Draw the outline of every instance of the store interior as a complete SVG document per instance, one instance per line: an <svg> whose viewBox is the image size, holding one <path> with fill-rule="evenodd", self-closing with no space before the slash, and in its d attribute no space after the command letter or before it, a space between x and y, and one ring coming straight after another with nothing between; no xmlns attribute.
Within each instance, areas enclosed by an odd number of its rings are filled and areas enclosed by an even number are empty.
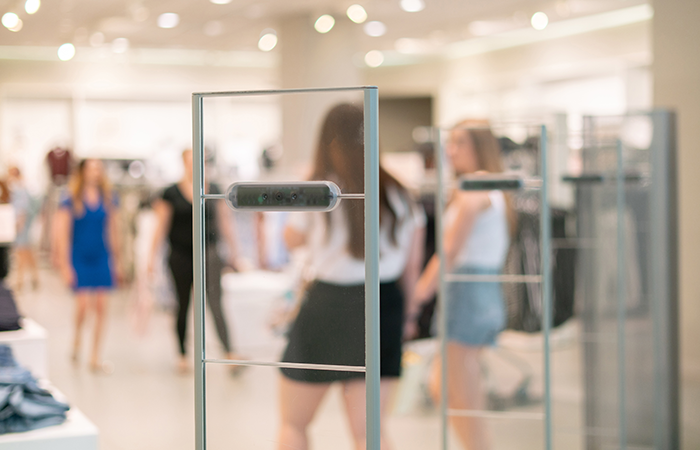
<svg viewBox="0 0 700 450"><path fill-rule="evenodd" d="M399 181L427 216L423 263L435 252L438 192L453 181L446 146L452 128L467 118L489 127L500 144L505 171L546 184L557 257L554 327L544 333L541 312L509 309L508 325L480 355L486 405L465 414L479 418L491 441L484 449L700 448L700 354L697 346L700 251L693 196L700 180L692 174L700 162L693 148L698 139L700 59L692 45L700 7L691 0L531 0L457 1L452 0L286 1L199 0L195 2L61 0L54 2L0 0L0 180L27 193L32 221L26 237L39 271L23 270L16 245L15 214L0 204L0 246L7 248L9 272L3 283L15 300L23 329L0 333L0 340L57 400L70 405L64 424L0 435L0 448L183 449L195 447L194 310L186 317L185 358L178 352L176 283L170 270L167 237L157 246L163 192L192 172L182 152L193 147L193 93L238 92L236 96L214 96L203 100L203 176L223 191L234 182L296 182L310 179L324 116L335 105L347 102L366 109L361 91L279 92L286 89L378 86L379 144L382 166ZM207 448L282 449L279 369L300 287L301 255L287 244L285 226L295 221L288 213L235 210L212 198L226 230L214 244L204 237L206 252L215 247L224 265L220 281L222 315L228 324L230 348L222 346L217 314L208 309L204 325L207 358L237 360L239 364L206 364ZM81 160L98 160L118 202L120 284L108 290L99 358L89 352L95 319L90 307L79 354L74 351L78 299L61 272L61 210ZM441 417L441 407L431 395L431 368L441 352L437 310L422 310L421 338L404 341L401 377L396 382L383 425L391 449L467 449ZM309 448L354 449L343 384L333 384L308 428ZM628 212L614 208L621 191L612 181L594 195L566 177L585 175L595 158L596 171L645 179L623 189ZM646 261L661 235L675 245L660 257L671 262L671 296L647 293L657 281L644 279L656 266ZM663 185L668 232L649 227L642 214L661 214L654 197ZM604 310L621 291L626 297L626 328L619 334L620 317ZM656 153L674 172L664 183L652 177ZM513 194L521 214L534 193ZM671 122L660 122L653 111L675 113ZM618 163L614 145L625 147L624 167ZM541 293L530 289L529 294L505 294L532 300ZM669 417L654 416L654 405L668 412ZM18 169L22 179L11 179L12 168ZM516 276L541 276L523 269ZM540 217L541 202L529 214ZM541 173L543 153L548 167Z"/></svg>

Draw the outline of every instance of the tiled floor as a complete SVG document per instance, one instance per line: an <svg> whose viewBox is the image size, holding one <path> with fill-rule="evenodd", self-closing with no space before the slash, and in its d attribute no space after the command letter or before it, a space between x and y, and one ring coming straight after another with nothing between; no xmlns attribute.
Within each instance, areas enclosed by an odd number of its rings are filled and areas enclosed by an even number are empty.
<svg viewBox="0 0 700 450"><path fill-rule="evenodd" d="M75 367L69 360L73 318L73 298L55 275L44 270L39 291L19 293L21 311L44 326L49 332L50 379L55 385L99 427L101 450L144 449L182 450L194 448L193 376L175 374L174 357L176 350L172 316L164 311L153 311L145 334L137 333L134 320L135 301L133 292L117 292L111 299L109 325L104 351L112 373L91 374L84 362ZM276 369L257 367L248 369L238 377L233 377L225 366L211 366L207 382L208 389L209 449L276 449L277 411L276 391L278 374ZM519 419L488 419L494 440L494 449L542 449L543 423L532 415L542 411L541 399L541 354L537 338L512 335L504 337L504 346L511 349L487 354L491 389L504 395L514 389L522 371L508 361L513 357L534 374L530 391L531 405L516 407L510 411L521 414ZM425 364L424 349L418 346L405 371L388 425L389 433L395 449L408 450L438 449L440 430L437 414L428 404L421 386ZM583 395L580 380L581 363L576 340L577 326L573 325L560 333L560 344L553 353L555 433L554 440L555 448L576 450L584 448L581 433ZM325 400L310 432L314 449L352 450L339 389L335 388ZM684 386L683 397L683 449L700 449L700 386ZM256 325L239 317L233 323L237 334L256 331L244 327ZM268 352L281 344L272 337L267 342Z"/></svg>

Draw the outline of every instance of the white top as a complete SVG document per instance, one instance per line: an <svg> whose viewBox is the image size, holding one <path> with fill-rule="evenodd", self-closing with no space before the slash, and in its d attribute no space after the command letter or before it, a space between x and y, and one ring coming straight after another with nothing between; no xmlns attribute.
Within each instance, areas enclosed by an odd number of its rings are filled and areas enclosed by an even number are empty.
<svg viewBox="0 0 700 450"><path fill-rule="evenodd" d="M343 200L339 207L329 213L315 212L303 212L291 213L288 225L307 236L307 273L315 279L329 283L341 285L352 285L363 284L365 279L365 259L356 259L349 252L347 248L349 233L345 210L346 207L363 208L363 202L354 200ZM396 244L391 238L391 228L387 222L380 224L380 282L396 281L402 274L408 259L415 230L425 225L426 220L423 210L406 196L402 196L396 188L387 188L387 198L396 216ZM330 236L327 232L327 223L326 214L330 214Z"/></svg>
<svg viewBox="0 0 700 450"><path fill-rule="evenodd" d="M489 196L491 206L479 214L474 223L471 233L457 254L454 263L454 267L474 266L479 267L501 269L504 265L510 243L505 200L502 191L490 191ZM456 217L456 209L447 207L446 216L446 223L450 226Z"/></svg>

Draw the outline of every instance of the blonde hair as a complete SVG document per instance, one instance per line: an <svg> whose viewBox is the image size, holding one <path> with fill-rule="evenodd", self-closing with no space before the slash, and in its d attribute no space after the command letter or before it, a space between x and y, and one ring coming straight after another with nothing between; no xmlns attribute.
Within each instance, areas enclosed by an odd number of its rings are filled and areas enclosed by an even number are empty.
<svg viewBox="0 0 700 450"><path fill-rule="evenodd" d="M84 179L84 173L87 162L92 159L84 159L80 161L77 169L72 175L68 185L68 190L70 194L75 215L79 217L83 216L85 212L85 208L83 200L85 180ZM98 187L100 191L105 209L109 212L112 205L113 196L111 186L106 177L102 174Z"/></svg>

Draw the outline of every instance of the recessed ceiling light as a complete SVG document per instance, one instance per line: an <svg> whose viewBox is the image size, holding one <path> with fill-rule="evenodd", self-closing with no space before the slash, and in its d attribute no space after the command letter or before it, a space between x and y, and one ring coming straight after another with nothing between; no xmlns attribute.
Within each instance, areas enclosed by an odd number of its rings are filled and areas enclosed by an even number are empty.
<svg viewBox="0 0 700 450"><path fill-rule="evenodd" d="M401 0L400 5L403 10L407 12L417 12L422 11L425 7L425 2L422 0Z"/></svg>
<svg viewBox="0 0 700 450"><path fill-rule="evenodd" d="M112 51L115 53L119 54L124 53L128 50L129 46L129 40L126 38L117 38L112 41Z"/></svg>
<svg viewBox="0 0 700 450"><path fill-rule="evenodd" d="M103 33L101 32L95 32L90 36L89 41L90 45L93 47L100 47L104 42L105 38Z"/></svg>
<svg viewBox="0 0 700 450"><path fill-rule="evenodd" d="M543 30L547 27L548 23L548 16L543 12L536 12L531 19L531 24L534 29L539 30Z"/></svg>
<svg viewBox="0 0 700 450"><path fill-rule="evenodd" d="M160 28L168 29L176 27L179 23L180 19L178 14L174 13L162 13L158 18L157 23Z"/></svg>
<svg viewBox="0 0 700 450"><path fill-rule="evenodd" d="M75 56L76 50L72 43L64 43L59 47L57 52L58 56L61 61L66 61L70 60Z"/></svg>
<svg viewBox="0 0 700 450"><path fill-rule="evenodd" d="M364 59L366 64L370 67L377 67L381 65L384 61L384 56L382 52L377 50L372 50L366 54Z"/></svg>
<svg viewBox="0 0 700 450"><path fill-rule="evenodd" d="M323 34L327 33L334 27L335 23L335 19L330 15L325 14L319 17L316 21L314 27L316 31Z"/></svg>
<svg viewBox="0 0 700 450"><path fill-rule="evenodd" d="M375 37L383 36L387 30L386 26L383 22L377 21L370 21L364 25L364 30L366 34L370 36Z"/></svg>
<svg viewBox="0 0 700 450"><path fill-rule="evenodd" d="M231 3L232 0L209 0L214 4L223 5Z"/></svg>
<svg viewBox="0 0 700 450"><path fill-rule="evenodd" d="M210 21L205 24L203 30L205 35L212 37L218 36L222 34L224 30L223 22L214 20L216 21Z"/></svg>
<svg viewBox="0 0 700 450"><path fill-rule="evenodd" d="M362 23L366 21L368 17L365 9L361 5L357 4L353 4L347 9L346 13L349 19L355 23Z"/></svg>
<svg viewBox="0 0 700 450"><path fill-rule="evenodd" d="M39 9L41 5L41 1L39 0L26 0L25 5L25 11L29 14L31 15L36 13Z"/></svg>
<svg viewBox="0 0 700 450"><path fill-rule="evenodd" d="M19 32L23 27L23 22L20 18L17 23L14 27L9 28L9 30L15 32Z"/></svg>
<svg viewBox="0 0 700 450"><path fill-rule="evenodd" d="M258 48L262 51L268 52L275 48L278 41L277 35L273 32L268 32L262 35L258 43Z"/></svg>
<svg viewBox="0 0 700 450"><path fill-rule="evenodd" d="M11 30L12 28L17 26L20 21L19 17L15 13L7 12L9 13L5 13L2 17L2 23L6 28Z"/></svg>

